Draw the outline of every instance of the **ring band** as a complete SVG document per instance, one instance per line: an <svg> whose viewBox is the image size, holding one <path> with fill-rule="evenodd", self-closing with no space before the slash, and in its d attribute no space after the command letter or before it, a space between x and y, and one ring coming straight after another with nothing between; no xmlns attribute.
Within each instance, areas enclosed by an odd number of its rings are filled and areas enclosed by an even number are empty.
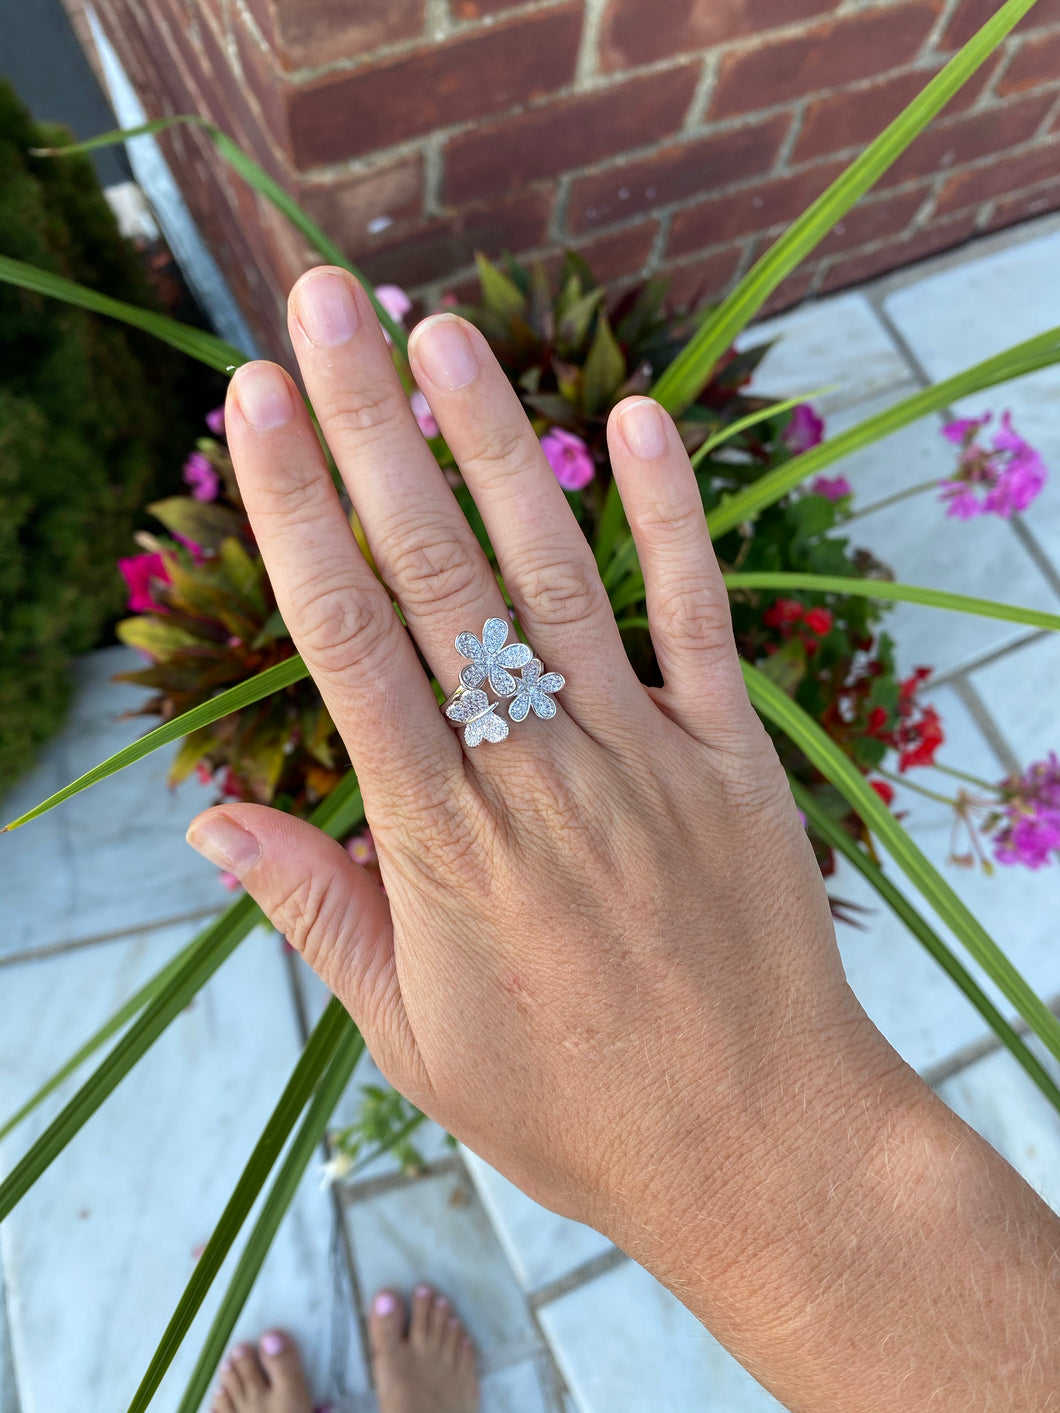
<svg viewBox="0 0 1060 1413"><path fill-rule="evenodd" d="M531 711L542 720L552 719L558 712L552 694L563 688L566 679L559 673L545 673L543 663L527 644L506 642L510 626L504 619L492 618L485 623L481 639L469 632L460 632L455 641L457 651L469 662L460 672L459 685L441 707L443 714L458 729L463 728L465 745L470 749L486 741L497 744L510 735L508 721L497 712L503 701L508 700L508 718L515 723L525 721ZM491 700L485 686L493 690L498 700ZM514 667L520 670L519 679L511 673Z"/></svg>

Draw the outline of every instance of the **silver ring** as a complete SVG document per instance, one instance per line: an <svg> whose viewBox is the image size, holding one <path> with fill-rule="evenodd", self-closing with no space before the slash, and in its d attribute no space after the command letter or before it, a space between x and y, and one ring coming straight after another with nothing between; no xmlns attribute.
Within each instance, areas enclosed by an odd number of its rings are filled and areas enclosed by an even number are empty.
<svg viewBox="0 0 1060 1413"><path fill-rule="evenodd" d="M509 720L517 723L525 721L531 711L541 720L554 718L558 709L552 695L564 687L566 679L557 672L544 673L544 663L535 656L529 646L520 642L506 643L510 626L504 619L492 618L485 623L481 639L469 632L460 632L455 641L457 651L469 662L461 669L459 686L440 708L448 720L458 728L463 728L465 746L472 748L484 742L498 743L508 738L510 726L498 710L507 699ZM498 700L492 700L482 684L491 688ZM516 679L511 669L518 669L521 675Z"/></svg>

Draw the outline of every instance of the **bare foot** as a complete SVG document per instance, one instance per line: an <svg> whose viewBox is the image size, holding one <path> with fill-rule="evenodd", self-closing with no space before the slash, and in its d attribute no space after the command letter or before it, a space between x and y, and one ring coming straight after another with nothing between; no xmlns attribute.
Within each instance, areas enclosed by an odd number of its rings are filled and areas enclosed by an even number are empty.
<svg viewBox="0 0 1060 1413"><path fill-rule="evenodd" d="M296 1344L289 1336L277 1331L270 1331L263 1335L257 1348L248 1344L235 1346L219 1367L219 1382L211 1406L211 1413L313 1413L313 1406Z"/></svg>
<svg viewBox="0 0 1060 1413"><path fill-rule="evenodd" d="M390 1289L379 1292L373 1300L369 1323L373 1363L380 1413L478 1413L479 1395L473 1346L447 1300L423 1284L413 1292L412 1310L406 1335L406 1312L400 1297Z"/></svg>

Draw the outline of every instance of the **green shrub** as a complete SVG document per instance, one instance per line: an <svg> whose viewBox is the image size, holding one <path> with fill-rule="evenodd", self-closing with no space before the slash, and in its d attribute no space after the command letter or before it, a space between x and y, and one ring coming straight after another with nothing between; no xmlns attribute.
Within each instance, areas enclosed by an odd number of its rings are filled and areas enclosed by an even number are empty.
<svg viewBox="0 0 1060 1413"><path fill-rule="evenodd" d="M0 287L0 793L30 764L35 750L60 724L69 696L69 658L94 646L123 607L123 585L114 562L126 550L142 506L157 491L178 483L178 450L185 442L174 392L175 359L151 340L88 313L5 284ZM56 161L32 157L30 149L69 142L63 130L35 124L10 87L0 81L0 252L141 305L152 301L137 253L121 236L87 157Z"/></svg>

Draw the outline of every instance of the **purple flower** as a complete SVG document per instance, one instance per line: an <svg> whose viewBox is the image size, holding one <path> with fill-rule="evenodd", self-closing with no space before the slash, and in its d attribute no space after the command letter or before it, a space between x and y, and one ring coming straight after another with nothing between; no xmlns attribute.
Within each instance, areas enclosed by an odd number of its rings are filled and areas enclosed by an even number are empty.
<svg viewBox="0 0 1060 1413"><path fill-rule="evenodd" d="M1048 476L1041 455L1013 430L1010 412L1006 411L989 449L978 440L979 434L992 420L992 413L977 419L961 419L944 426L941 435L961 448L956 471L952 478L939 482L948 517L964 520L991 513L1006 519L1028 507L1042 490Z"/></svg>
<svg viewBox="0 0 1060 1413"><path fill-rule="evenodd" d="M554 427L541 438L541 446L549 463L561 486L568 491L581 491L594 479L595 469L591 454L587 445L582 439L560 427Z"/></svg>
<svg viewBox="0 0 1060 1413"><path fill-rule="evenodd" d="M220 478L212 464L202 452L194 451L188 458L184 464L182 475L185 482L190 488L193 498L201 502L213 501L217 497L220 487Z"/></svg>
<svg viewBox="0 0 1060 1413"><path fill-rule="evenodd" d="M814 410L810 404L803 403L797 405L793 410L789 421L782 435L782 440L787 448L795 455L805 453L820 444L824 438L825 422Z"/></svg>
<svg viewBox="0 0 1060 1413"><path fill-rule="evenodd" d="M1010 778L1002 785L1003 813L995 818L1000 827L994 838L996 860L1003 865L1021 864L1035 871L1048 863L1052 855L1060 853L1060 760L1052 751L1045 760L1033 763L1022 776Z"/></svg>
<svg viewBox="0 0 1060 1413"><path fill-rule="evenodd" d="M818 476L810 484L810 493L821 496L831 501L835 502L853 494L852 487L845 476L841 475L833 478Z"/></svg>
<svg viewBox="0 0 1060 1413"><path fill-rule="evenodd" d="M152 592L152 585L156 582L164 585L171 582L163 557L160 553L138 555L117 560L119 569L125 579L128 590L128 609L135 614L153 612L168 612L164 605L156 601Z"/></svg>
<svg viewBox="0 0 1060 1413"><path fill-rule="evenodd" d="M209 412L205 418L205 422L212 434L218 437L223 437L225 433L225 409L223 405Z"/></svg>
<svg viewBox="0 0 1060 1413"><path fill-rule="evenodd" d="M405 291L396 285L385 284L376 287L375 292L376 297L387 313L400 325L412 307L412 301ZM387 343L391 345L392 339L384 327L383 332Z"/></svg>
<svg viewBox="0 0 1060 1413"><path fill-rule="evenodd" d="M419 427L424 436L429 439L439 435L439 428L436 420L423 393L419 389L410 396L410 406Z"/></svg>

